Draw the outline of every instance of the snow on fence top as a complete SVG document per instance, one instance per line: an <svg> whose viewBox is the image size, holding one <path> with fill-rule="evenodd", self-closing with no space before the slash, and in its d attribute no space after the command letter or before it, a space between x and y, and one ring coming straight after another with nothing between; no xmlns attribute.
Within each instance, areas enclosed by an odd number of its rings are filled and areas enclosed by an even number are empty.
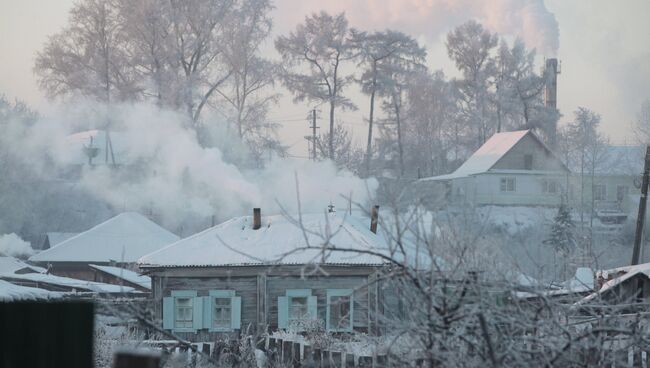
<svg viewBox="0 0 650 368"><path fill-rule="evenodd" d="M93 268L101 271L116 277L127 281L133 284L136 284L147 289L151 289L151 278L147 276L141 275L136 272L123 268L111 266L105 266L90 264L89 266Z"/></svg>
<svg viewBox="0 0 650 368"><path fill-rule="evenodd" d="M526 135L531 131L529 130L521 130L519 131L496 133L491 137L466 161L455 171L450 174L420 179L423 181L434 180L448 180L483 173L489 170Z"/></svg>
<svg viewBox="0 0 650 368"><path fill-rule="evenodd" d="M277 264L353 264L376 265L384 263L381 257L365 253L364 251L382 252L386 249L383 239L369 230L369 224L356 219L335 213L325 214L303 214L302 219L302 228L294 221L282 215L276 215L263 217L261 229L252 230L252 216L237 217L142 257L138 262L142 267L169 266L227 266ZM322 247L324 251L320 249L303 249L307 246L312 247Z"/></svg>
<svg viewBox="0 0 650 368"><path fill-rule="evenodd" d="M41 289L16 285L2 280L0 280L0 302L7 302L29 300L41 300L56 299L61 297L63 293L49 291Z"/></svg>
<svg viewBox="0 0 650 368"><path fill-rule="evenodd" d="M54 247L30 257L29 261L40 262L78 262L107 263L112 261L128 263L133 262L144 255L159 249L178 240L178 236L161 227L140 214L132 212L124 212L90 229L64 241Z"/></svg>

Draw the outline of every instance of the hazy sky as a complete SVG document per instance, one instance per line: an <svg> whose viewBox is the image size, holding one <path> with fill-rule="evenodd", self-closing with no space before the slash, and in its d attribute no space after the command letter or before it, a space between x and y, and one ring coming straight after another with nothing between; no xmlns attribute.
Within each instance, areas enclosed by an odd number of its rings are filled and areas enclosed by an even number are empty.
<svg viewBox="0 0 650 368"><path fill-rule="evenodd" d="M539 49L540 67L543 56L552 56L558 45L557 56L562 61L562 72L558 81L558 105L564 116L562 122L569 120L577 106L589 107L603 116L603 130L616 142L630 141L632 137L630 127L642 101L650 96L650 0L613 1L609 0L495 0L482 2L471 0L275 0L275 35L287 33L310 12L323 9L330 11L346 11L352 26L365 29L395 28L411 34L428 47L428 65L434 69L442 69L450 76L456 73L446 54L444 43L445 34L453 27L471 18L476 18L494 31L523 38L529 46ZM0 0L0 92L11 98L18 98L43 111L49 111L49 104L39 89L32 73L35 52L42 47L48 35L57 32L66 22L73 0ZM279 120L298 117L309 108L305 105L293 106L288 95L273 112L271 117ZM355 131L355 135L362 136L362 117L367 109L365 99L356 98L360 111L340 115ZM299 142L302 135L307 134L307 128L288 123L285 140ZM266 49L273 50L270 42Z"/></svg>

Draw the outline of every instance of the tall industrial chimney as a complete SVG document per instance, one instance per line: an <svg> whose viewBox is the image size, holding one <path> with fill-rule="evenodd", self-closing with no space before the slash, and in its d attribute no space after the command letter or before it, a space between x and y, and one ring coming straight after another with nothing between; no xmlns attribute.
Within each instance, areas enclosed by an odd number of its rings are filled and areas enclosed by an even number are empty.
<svg viewBox="0 0 650 368"><path fill-rule="evenodd" d="M544 72L545 84L545 106L557 110L557 76L560 72L557 58L546 59ZM547 127L548 131L547 132L550 145L555 146L557 138L557 121L554 121L552 126Z"/></svg>

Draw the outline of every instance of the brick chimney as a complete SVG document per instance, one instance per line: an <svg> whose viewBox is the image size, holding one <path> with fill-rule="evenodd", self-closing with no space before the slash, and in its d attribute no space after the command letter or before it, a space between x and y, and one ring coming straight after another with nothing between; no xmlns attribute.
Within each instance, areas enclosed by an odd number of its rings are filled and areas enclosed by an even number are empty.
<svg viewBox="0 0 650 368"><path fill-rule="evenodd" d="M261 228L261 209L259 208L254 208L253 211L253 225L252 229L255 230L257 230Z"/></svg>
<svg viewBox="0 0 650 368"><path fill-rule="evenodd" d="M372 208L371 213L371 218L370 231L376 234L377 230L378 218L379 205L376 205Z"/></svg>

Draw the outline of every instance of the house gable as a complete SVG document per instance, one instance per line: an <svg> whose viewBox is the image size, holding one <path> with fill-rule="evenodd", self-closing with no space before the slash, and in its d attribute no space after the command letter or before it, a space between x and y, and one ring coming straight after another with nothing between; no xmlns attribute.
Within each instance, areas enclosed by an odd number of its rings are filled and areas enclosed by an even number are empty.
<svg viewBox="0 0 650 368"><path fill-rule="evenodd" d="M566 167L533 133L529 132L523 137L494 164L489 171L500 170L520 170L543 171L556 171L569 172Z"/></svg>

